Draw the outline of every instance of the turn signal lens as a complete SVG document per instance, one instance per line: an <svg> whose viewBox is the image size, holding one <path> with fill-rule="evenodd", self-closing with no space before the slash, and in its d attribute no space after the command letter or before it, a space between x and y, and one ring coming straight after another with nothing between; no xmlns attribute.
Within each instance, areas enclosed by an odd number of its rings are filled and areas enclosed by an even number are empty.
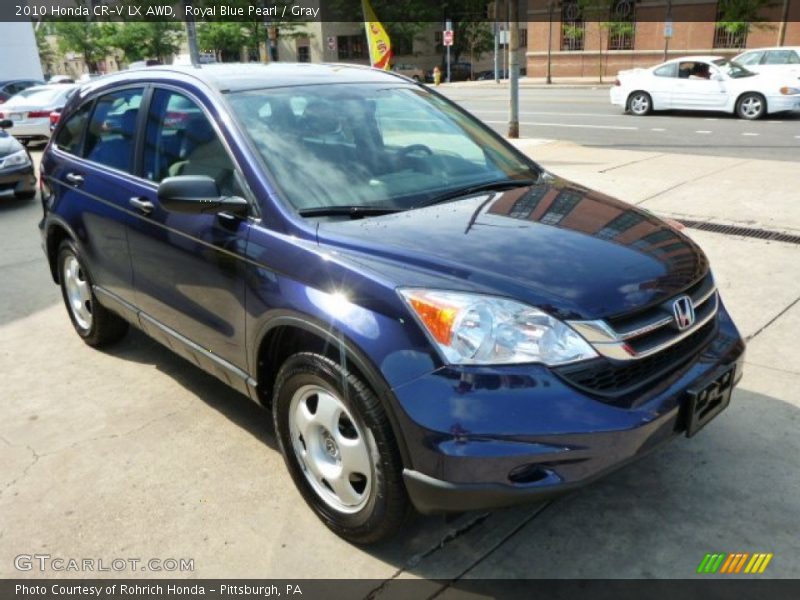
<svg viewBox="0 0 800 600"><path fill-rule="evenodd" d="M420 296L409 296L408 301L432 336L441 344L449 345L451 342L453 325L458 314L458 308L450 306L443 302Z"/></svg>
<svg viewBox="0 0 800 600"><path fill-rule="evenodd" d="M780 88L780 93L783 95L796 95L800 94L800 88L796 87L789 87L788 86Z"/></svg>

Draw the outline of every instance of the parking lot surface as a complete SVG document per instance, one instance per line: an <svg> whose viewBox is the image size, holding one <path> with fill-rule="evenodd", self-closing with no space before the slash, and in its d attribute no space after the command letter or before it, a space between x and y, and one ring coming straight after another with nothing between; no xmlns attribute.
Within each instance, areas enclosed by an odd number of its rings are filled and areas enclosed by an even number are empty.
<svg viewBox="0 0 800 600"><path fill-rule="evenodd" d="M73 332L39 246L37 222L42 213L38 201L0 200L0 444L3 466L0 476L0 577L87 577L86 572L16 571L14 556L38 553L67 558L190 558L195 562L192 572L111 572L103 576L275 577L296 578L358 577L382 580L389 589L395 579L411 577L450 579L481 577L692 577L706 552L773 552L774 557L763 577L797 577L800 572L800 542L795 530L800 507L800 350L799 245L686 229L708 253L724 300L749 342L745 374L729 408L693 439L680 439L579 492L553 502L454 517L419 517L398 540L375 547L355 548L330 533L306 507L284 467L268 415L245 398L136 331L103 353L85 346ZM567 144L532 140L520 145L557 173L636 202L660 214L800 231L800 209L779 191L800 189L800 171L789 161L764 162L773 193L765 193L764 176L745 167L714 178L712 190L689 171L702 165L699 159L622 152L615 154Z"/></svg>

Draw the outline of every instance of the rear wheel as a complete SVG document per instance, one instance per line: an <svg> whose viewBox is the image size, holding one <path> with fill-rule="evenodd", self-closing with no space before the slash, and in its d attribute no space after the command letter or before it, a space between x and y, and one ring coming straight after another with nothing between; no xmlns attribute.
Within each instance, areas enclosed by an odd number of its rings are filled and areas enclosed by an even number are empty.
<svg viewBox="0 0 800 600"><path fill-rule="evenodd" d="M323 522L335 533L354 543L373 543L391 536L402 525L409 511L409 504L402 479L402 464L392 430L378 398L362 380L344 366L326 357L311 353L298 353L287 359L280 371L276 383L273 401L273 418L277 435L286 464L295 483L305 500Z"/></svg>
<svg viewBox="0 0 800 600"><path fill-rule="evenodd" d="M643 116L649 114L652 110L652 98L648 93L641 91L630 93L627 104L628 111L634 115L639 116Z"/></svg>
<svg viewBox="0 0 800 600"><path fill-rule="evenodd" d="M128 328L127 322L98 303L92 287L92 282L79 255L76 245L70 240L64 240L59 247L58 256L59 279L63 297L69 316L78 335L90 346L97 347L115 342L124 336Z"/></svg>
<svg viewBox="0 0 800 600"><path fill-rule="evenodd" d="M766 100L761 94L755 93L746 93L739 98L736 107L736 115L740 118L748 120L755 120L761 118L766 112Z"/></svg>

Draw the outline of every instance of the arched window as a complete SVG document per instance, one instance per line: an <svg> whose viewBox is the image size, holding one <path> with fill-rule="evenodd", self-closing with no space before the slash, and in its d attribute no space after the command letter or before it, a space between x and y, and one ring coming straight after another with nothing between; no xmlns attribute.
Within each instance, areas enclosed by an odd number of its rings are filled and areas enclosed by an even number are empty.
<svg viewBox="0 0 800 600"><path fill-rule="evenodd" d="M561 14L561 50L584 50L585 28L585 22L583 18L583 12L581 7L576 0L566 0L562 3Z"/></svg>
<svg viewBox="0 0 800 600"><path fill-rule="evenodd" d="M634 46L636 24L635 19L635 4L634 0L615 0L611 7L610 14L610 19L608 25L608 50L632 50Z"/></svg>

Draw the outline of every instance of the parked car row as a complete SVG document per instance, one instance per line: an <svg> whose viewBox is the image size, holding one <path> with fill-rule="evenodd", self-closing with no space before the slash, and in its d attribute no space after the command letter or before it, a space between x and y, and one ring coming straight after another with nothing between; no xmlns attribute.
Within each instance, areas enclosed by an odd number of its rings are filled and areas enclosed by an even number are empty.
<svg viewBox="0 0 800 600"><path fill-rule="evenodd" d="M611 103L636 116L643 116L653 111L670 109L716 111L732 113L743 119L754 120L769 114L800 110L800 52L793 48L783 49L761 49L748 51L733 59L714 56L691 56L670 60L653 67L620 71L610 92ZM745 59L746 66L735 58Z"/></svg>
<svg viewBox="0 0 800 600"><path fill-rule="evenodd" d="M13 123L13 135L21 142L26 145L31 142L43 142L49 140L53 125L57 120L57 115L78 87L74 84L55 84L51 85L35 85L22 90L0 105L0 119L7 119Z"/></svg>

